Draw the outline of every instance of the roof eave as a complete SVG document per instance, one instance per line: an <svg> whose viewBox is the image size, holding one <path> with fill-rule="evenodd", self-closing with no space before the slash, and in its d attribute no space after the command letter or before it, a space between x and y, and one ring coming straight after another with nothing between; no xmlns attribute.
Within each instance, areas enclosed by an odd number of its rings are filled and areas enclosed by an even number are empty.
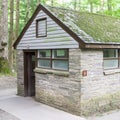
<svg viewBox="0 0 120 120"><path fill-rule="evenodd" d="M102 44L94 43L87 43L86 45L85 43L85 48L88 49L103 49L107 48L105 49L112 48L120 48L120 44L113 44L105 43L107 44L100 43Z"/></svg>

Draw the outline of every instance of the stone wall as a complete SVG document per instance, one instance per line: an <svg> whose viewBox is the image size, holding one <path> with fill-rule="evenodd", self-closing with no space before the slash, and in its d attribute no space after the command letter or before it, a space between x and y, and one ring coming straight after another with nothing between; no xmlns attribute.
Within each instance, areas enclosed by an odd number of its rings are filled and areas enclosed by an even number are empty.
<svg viewBox="0 0 120 120"><path fill-rule="evenodd" d="M48 70L37 68L36 68L35 72L36 70L36 94L35 96L36 100L49 105L60 109L74 114L80 115L80 49L70 49L69 52L69 72L58 71L54 70Z"/></svg>
<svg viewBox="0 0 120 120"><path fill-rule="evenodd" d="M23 96L24 96L24 57L23 59L24 55L23 57L23 51L21 50L17 50L17 94Z"/></svg>
<svg viewBox="0 0 120 120"><path fill-rule="evenodd" d="M52 70L37 68L35 69L36 83L36 92L35 99L38 101L49 105L60 109L77 115L89 115L93 114L107 111L118 108L120 107L120 69L106 70L103 69L103 54L102 50L86 50L74 49L70 49L69 52L69 71L63 72L65 71ZM17 68L18 90L18 94L24 96L24 74L23 55L23 51L18 50L20 51L17 51ZM85 69L87 72L87 76L82 76L82 73Z"/></svg>
<svg viewBox="0 0 120 120"><path fill-rule="evenodd" d="M103 65L103 54L102 50L82 50L81 55L81 110L83 115L90 115L99 112L104 112L113 109L118 108L120 105L120 69L106 70L104 70ZM82 77L82 72L83 70L87 70L87 76Z"/></svg>

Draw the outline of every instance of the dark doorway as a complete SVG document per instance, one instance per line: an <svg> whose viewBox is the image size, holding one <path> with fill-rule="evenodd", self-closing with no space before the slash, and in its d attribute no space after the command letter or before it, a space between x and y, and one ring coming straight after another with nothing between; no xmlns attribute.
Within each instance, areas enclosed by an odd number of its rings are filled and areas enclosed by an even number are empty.
<svg viewBox="0 0 120 120"><path fill-rule="evenodd" d="M35 52L31 52L33 51L29 52L24 52L24 93L25 91L24 95L27 96L35 96L35 75L34 71L35 67Z"/></svg>

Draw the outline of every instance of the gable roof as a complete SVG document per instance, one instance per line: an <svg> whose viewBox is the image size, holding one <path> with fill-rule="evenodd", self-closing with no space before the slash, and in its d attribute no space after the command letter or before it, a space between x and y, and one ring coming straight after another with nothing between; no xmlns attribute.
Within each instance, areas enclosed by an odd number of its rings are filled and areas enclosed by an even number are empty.
<svg viewBox="0 0 120 120"><path fill-rule="evenodd" d="M48 7L50 6L45 7L40 4L35 11L33 15L28 22L21 33L18 38L14 44L14 48L16 48L17 45L23 36L26 31L33 21L36 16L40 10L42 10L49 16L58 24L68 33L79 43L80 48L120 48L120 19L111 17L109 16L95 14L91 13L81 12L65 9L58 8L54 7Z"/></svg>

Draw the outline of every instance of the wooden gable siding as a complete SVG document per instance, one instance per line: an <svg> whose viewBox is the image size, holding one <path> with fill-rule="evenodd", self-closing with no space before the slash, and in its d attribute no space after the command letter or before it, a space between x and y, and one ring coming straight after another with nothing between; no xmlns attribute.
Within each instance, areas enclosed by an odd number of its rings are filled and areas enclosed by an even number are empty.
<svg viewBox="0 0 120 120"><path fill-rule="evenodd" d="M79 48L79 43L76 41L66 32L55 22L45 13L41 10L36 17L25 33L22 38L17 47L17 49L47 49L64 48ZM43 18L47 18L47 37L42 37L36 38L36 21L37 19L41 19Z"/></svg>

